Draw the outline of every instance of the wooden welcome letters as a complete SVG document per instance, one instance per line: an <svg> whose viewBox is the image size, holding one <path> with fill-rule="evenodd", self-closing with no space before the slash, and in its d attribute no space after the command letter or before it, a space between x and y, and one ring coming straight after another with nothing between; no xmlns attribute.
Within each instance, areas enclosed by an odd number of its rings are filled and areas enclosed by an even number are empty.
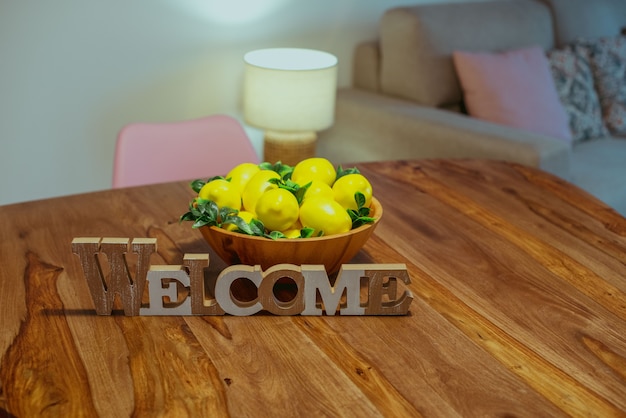
<svg viewBox="0 0 626 418"><path fill-rule="evenodd" d="M338 310L341 315L406 315L414 297L408 288L398 297L398 280L407 285L411 282L405 264L349 264L343 265L332 287L323 265L308 265L278 264L264 271L258 266L236 265L227 267L216 278L205 281L205 270L209 265L209 254L184 254L183 265L150 265L150 257L156 250L156 239L150 238L110 238L73 238L72 249L79 257L97 313L101 315L111 315L116 293L120 298L125 315L229 315L243 316L252 315L263 310L278 315L334 315ZM239 300L232 290L232 286L239 279L247 279L257 288L256 297L251 300ZM288 301L275 295L275 285L286 280L294 285L294 293ZM136 265L133 278L127 257L128 252L136 254ZM149 303L142 305L146 281ZM361 294L361 283L365 283L365 292ZM107 264L102 260L106 255Z"/></svg>

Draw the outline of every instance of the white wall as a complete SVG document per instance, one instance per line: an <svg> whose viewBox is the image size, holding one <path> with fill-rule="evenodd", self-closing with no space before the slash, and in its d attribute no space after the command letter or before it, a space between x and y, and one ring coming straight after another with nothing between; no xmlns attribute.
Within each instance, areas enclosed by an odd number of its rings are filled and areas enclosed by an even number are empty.
<svg viewBox="0 0 626 418"><path fill-rule="evenodd" d="M87 1L83 0L8 0L0 2L0 205L16 202L109 188L116 134L124 124L136 121L171 121L198 117L214 113L240 114L239 104L243 54L249 50L268 47L302 47L320 49L336 54L339 59L339 85L349 85L352 50L357 42L376 37L378 19L384 10L397 5L414 4L420 0L140 0Z"/></svg>

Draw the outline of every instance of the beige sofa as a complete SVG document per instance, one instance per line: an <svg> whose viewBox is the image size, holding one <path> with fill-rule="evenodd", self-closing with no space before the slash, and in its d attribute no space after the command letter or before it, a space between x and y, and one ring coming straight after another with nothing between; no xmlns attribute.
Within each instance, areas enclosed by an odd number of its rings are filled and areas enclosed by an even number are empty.
<svg viewBox="0 0 626 418"><path fill-rule="evenodd" d="M626 215L626 139L606 137L571 145L554 138L473 118L463 112L463 95L451 56L454 50L497 51L539 45L548 51L582 37L591 39L617 35L626 24L626 0L492 0L472 3L429 4L390 9L381 18L377 39L365 42L357 47L353 63L353 87L339 89L336 107L336 122L332 128L320 134L317 153L339 163L388 159L457 157L485 158L513 161L544 169L574 183Z"/></svg>

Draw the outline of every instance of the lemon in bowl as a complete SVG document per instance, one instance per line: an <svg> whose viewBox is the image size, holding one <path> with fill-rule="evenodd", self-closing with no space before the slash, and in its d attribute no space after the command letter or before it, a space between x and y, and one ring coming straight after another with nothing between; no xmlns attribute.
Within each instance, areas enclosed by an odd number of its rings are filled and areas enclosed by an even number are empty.
<svg viewBox="0 0 626 418"><path fill-rule="evenodd" d="M263 270L275 265L285 263L299 265L308 264L324 266L328 274L332 274L338 271L342 265L351 261L362 248L375 230L383 214L383 207L376 198L372 198L370 215L375 221L357 227L346 232L330 235L314 236L306 238L287 238L269 239L265 237L248 235L232 231L216 226L203 226L199 228L203 237L219 257L228 265L240 264L251 265L260 265Z"/></svg>
<svg viewBox="0 0 626 418"><path fill-rule="evenodd" d="M382 207L379 201L373 197L371 183L354 168L345 170L339 166L336 170L328 160L321 158L311 158L302 161L294 167L284 165L279 162L275 164L264 163L257 165L245 163L236 167L225 177L212 178L205 182L200 180L192 181L192 187L199 195L190 203L189 212L181 216L181 220L194 221L194 228L198 228L204 238L217 254L228 264L260 265L264 270L276 264L307 264L324 265L329 274L338 271L341 265L351 260L363 246L376 227L382 215Z"/></svg>

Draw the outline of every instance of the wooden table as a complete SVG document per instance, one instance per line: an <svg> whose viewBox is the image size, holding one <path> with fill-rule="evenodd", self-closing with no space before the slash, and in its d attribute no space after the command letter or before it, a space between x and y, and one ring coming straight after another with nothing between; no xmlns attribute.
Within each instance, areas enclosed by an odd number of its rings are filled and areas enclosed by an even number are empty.
<svg viewBox="0 0 626 418"><path fill-rule="evenodd" d="M585 193L563 181L533 169L509 163L478 161L433 160L358 164L371 181L385 211L381 224L354 262L406 263L412 282L410 289L415 297L408 316L251 316L125 317L119 312L111 316L97 316L77 256L71 252L71 240L78 236L157 237L159 250L152 258L157 264L180 264L184 253L212 253L198 231L177 222L193 194L185 182L100 192L0 207L0 412L20 416L156 416L314 416L626 416L626 220ZM212 256L211 269L219 272L225 265Z"/></svg>

